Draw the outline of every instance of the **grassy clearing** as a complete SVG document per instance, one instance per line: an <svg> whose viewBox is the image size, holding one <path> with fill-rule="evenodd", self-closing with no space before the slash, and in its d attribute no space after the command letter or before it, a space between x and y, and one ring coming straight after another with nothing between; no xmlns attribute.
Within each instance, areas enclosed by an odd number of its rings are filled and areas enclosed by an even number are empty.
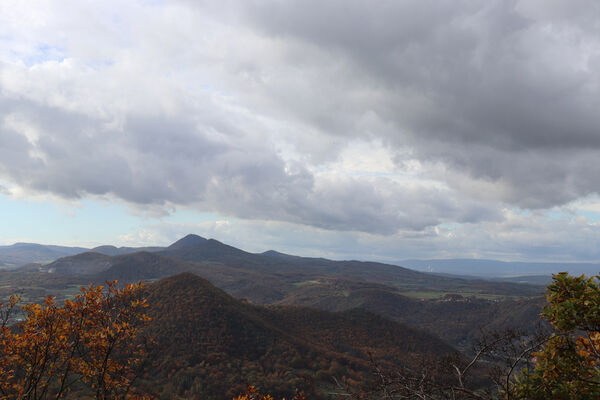
<svg viewBox="0 0 600 400"><path fill-rule="evenodd" d="M517 296L497 295L485 293L480 293L468 291L428 291L424 290L420 291L416 290L411 290L407 291L400 291L400 294L412 298L430 300L441 299L447 295L460 295L464 297L473 297L481 299L492 300L517 300L525 297L522 296Z"/></svg>
<svg viewBox="0 0 600 400"><path fill-rule="evenodd" d="M310 285L319 285L321 282L318 280L310 280L306 281L298 282L294 283L295 288L296 287L300 287Z"/></svg>

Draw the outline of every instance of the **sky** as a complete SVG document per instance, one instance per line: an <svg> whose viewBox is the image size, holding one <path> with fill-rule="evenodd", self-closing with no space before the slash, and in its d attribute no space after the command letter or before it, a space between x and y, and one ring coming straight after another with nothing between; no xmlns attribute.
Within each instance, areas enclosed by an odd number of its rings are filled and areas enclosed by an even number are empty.
<svg viewBox="0 0 600 400"><path fill-rule="evenodd" d="M303 255L392 261L413 258L487 258L529 261L600 261L600 2L593 0L407 0L397 1L315 0L177 1L144 0L114 1L34 1L4 0L0 4L0 244L27 242L88 246L111 244L122 246L166 245L191 232L253 251L272 249Z"/></svg>

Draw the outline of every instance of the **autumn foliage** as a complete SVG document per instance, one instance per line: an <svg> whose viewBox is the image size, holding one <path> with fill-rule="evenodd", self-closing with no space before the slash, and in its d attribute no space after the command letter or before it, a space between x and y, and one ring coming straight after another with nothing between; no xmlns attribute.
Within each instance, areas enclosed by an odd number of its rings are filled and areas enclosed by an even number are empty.
<svg viewBox="0 0 600 400"><path fill-rule="evenodd" d="M52 297L46 298L43 304L30 304L18 307L18 298L13 296L7 304L0 305L0 399L58 399L70 392L80 397L84 396L98 399L119 398L140 398L130 389L144 355L146 344L140 334L142 325L150 319L144 311L148 304L142 297L142 284L128 285L120 290L114 281L105 287L97 286L81 287L81 293L62 305L57 305ZM17 318L21 311L23 318ZM10 323L15 319L20 322Z"/></svg>
<svg viewBox="0 0 600 400"><path fill-rule="evenodd" d="M548 287L547 296L548 303L541 315L552 324L554 331L541 351L535 354L535 368L531 371L525 371L517 383L518 398L539 399L553 398L560 399L600 399L600 277L570 276L566 273L561 273L554 276L554 282Z"/></svg>
<svg viewBox="0 0 600 400"><path fill-rule="evenodd" d="M245 393L238 396L232 400L276 400L269 394L265 395L261 394L254 386L248 386L247 390ZM295 396L290 400L305 400L308 398L301 392L297 392ZM282 400L286 400L284 397Z"/></svg>
<svg viewBox="0 0 600 400"><path fill-rule="evenodd" d="M51 399L69 398L123 399L150 398L135 389L144 387L163 398L193 398L247 400L278 400L284 396L291 400L324 398L323 388L329 388L343 398L504 399L600 399L600 277L573 277L561 272L547 289L547 304L541 316L551 324L540 334L518 333L486 337L472 360L447 350L447 346L429 341L424 333L419 336L363 309L334 314L302 308L278 307L262 308L234 300L199 277L187 273L144 288L141 284L118 287L114 281L103 287L90 285L62 305L49 296L43 303L20 306L18 297L13 297L4 305L0 304L0 399ZM269 396L250 386L244 391L244 381L266 388ZM369 373L363 355L368 354L375 373ZM429 342L429 357L416 358ZM150 353L145 335L155 337ZM306 396L297 391L293 399L293 387L305 390ZM406 367L401 367L393 360L401 360ZM153 305L149 310L145 295Z"/></svg>

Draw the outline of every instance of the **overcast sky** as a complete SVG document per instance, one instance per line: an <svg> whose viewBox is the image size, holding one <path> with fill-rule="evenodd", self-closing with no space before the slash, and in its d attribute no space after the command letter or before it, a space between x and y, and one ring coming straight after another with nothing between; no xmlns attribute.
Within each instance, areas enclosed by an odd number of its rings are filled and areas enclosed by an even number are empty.
<svg viewBox="0 0 600 400"><path fill-rule="evenodd" d="M600 3L596 0L467 1L455 0L374 1L370 0L234 1L35 1L0 1L0 245L21 241L76 245L164 245L191 231L257 252L271 248L303 255L388 260L415 258L479 257L509 260L600 260Z"/></svg>

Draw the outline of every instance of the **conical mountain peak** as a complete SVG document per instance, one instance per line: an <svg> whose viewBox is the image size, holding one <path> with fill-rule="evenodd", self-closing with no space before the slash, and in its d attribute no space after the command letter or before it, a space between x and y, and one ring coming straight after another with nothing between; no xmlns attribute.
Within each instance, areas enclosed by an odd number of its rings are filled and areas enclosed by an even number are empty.
<svg viewBox="0 0 600 400"><path fill-rule="evenodd" d="M204 243L208 240L196 234L189 234L184 237L180 239L168 247L168 250L174 250L181 249L187 247L193 246Z"/></svg>

